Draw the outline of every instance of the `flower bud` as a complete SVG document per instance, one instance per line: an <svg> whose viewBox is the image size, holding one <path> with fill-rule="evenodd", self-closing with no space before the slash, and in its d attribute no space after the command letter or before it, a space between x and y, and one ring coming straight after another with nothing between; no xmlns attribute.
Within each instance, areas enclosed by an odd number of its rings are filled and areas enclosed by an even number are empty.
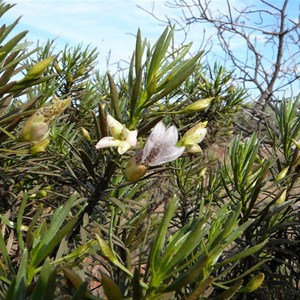
<svg viewBox="0 0 300 300"><path fill-rule="evenodd" d="M239 292L248 293L250 293L254 291L259 288L262 284L264 280L265 276L264 273L260 273L255 276L247 283L245 287L239 290Z"/></svg>
<svg viewBox="0 0 300 300"><path fill-rule="evenodd" d="M44 116L39 114L35 113L28 119L19 135L18 140L21 142L27 142L38 143L46 138L49 134L49 127L45 120Z"/></svg>
<svg viewBox="0 0 300 300"><path fill-rule="evenodd" d="M186 148L186 152L193 154L201 153L202 151L201 147L199 145L195 144L196 145L188 145Z"/></svg>
<svg viewBox="0 0 300 300"><path fill-rule="evenodd" d="M227 91L229 92L227 93L233 93L235 89L235 86L233 85L231 85L229 86Z"/></svg>
<svg viewBox="0 0 300 300"><path fill-rule="evenodd" d="M126 168L125 169L125 179L129 182L135 182L139 179L146 174L147 168L145 165L136 163L136 159L137 158L133 157L128 161Z"/></svg>
<svg viewBox="0 0 300 300"><path fill-rule="evenodd" d="M59 116L63 111L63 110L69 106L71 102L70 98L68 98L61 100L54 96L54 100L52 105L46 106L39 109L28 119L19 135L18 140L21 142L25 142L38 143L44 140L48 137L49 133L49 128L50 122Z"/></svg>
<svg viewBox="0 0 300 300"><path fill-rule="evenodd" d="M275 204L279 204L285 202L287 195L287 189L284 189L284 190L281 194L277 200Z"/></svg>
<svg viewBox="0 0 300 300"><path fill-rule="evenodd" d="M275 182L277 182L285 178L288 172L289 168L290 167L288 167L284 168L277 176L276 175Z"/></svg>
<svg viewBox="0 0 300 300"><path fill-rule="evenodd" d="M107 118L107 124L109 131L113 137L117 139L121 139L120 137L122 133L123 131L124 133L124 126L116 120L110 115L108 115Z"/></svg>
<svg viewBox="0 0 300 300"><path fill-rule="evenodd" d="M198 153L202 151L199 145L197 144L199 143L203 140L207 132L207 129L205 128L207 124L207 122L200 122L187 131L177 144L177 146L184 146L186 147L186 151L190 153Z"/></svg>
<svg viewBox="0 0 300 300"><path fill-rule="evenodd" d="M32 66L29 70L25 76L22 80L22 81L35 79L36 78L42 75L43 73L50 64L52 62L53 58L54 57L49 57L39 62Z"/></svg>
<svg viewBox="0 0 300 300"><path fill-rule="evenodd" d="M209 97L211 98L207 98L199 100L191 104L186 107L185 106L184 112L200 111L205 109L209 107L211 102L214 98L215 97Z"/></svg>
<svg viewBox="0 0 300 300"><path fill-rule="evenodd" d="M207 169L207 167L204 167L200 172L199 177L201 178L205 176Z"/></svg>
<svg viewBox="0 0 300 300"><path fill-rule="evenodd" d="M295 145L298 150L300 150L300 142L295 140L296 139L291 139L292 141Z"/></svg>
<svg viewBox="0 0 300 300"><path fill-rule="evenodd" d="M90 135L88 131L83 127L80 128L82 134L85 138L86 140L91 141L92 140Z"/></svg>
<svg viewBox="0 0 300 300"><path fill-rule="evenodd" d="M33 144L30 148L30 153L32 154L36 154L42 152L44 152L50 142L51 141L47 138L45 139L44 139L38 143Z"/></svg>

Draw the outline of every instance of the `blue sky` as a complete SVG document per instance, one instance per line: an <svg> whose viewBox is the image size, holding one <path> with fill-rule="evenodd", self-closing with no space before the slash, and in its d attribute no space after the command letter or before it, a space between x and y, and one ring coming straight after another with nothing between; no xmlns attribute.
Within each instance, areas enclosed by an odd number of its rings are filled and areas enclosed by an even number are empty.
<svg viewBox="0 0 300 300"><path fill-rule="evenodd" d="M76 45L81 44L86 45L90 44L94 47L98 47L100 64L106 64L106 58L111 50L111 63L115 62L121 59L127 60L134 49L135 43L135 35L139 27L141 29L143 37L147 37L152 43L160 36L165 27L143 10L136 6L140 5L149 10L153 9L153 2L148 0L88 0L84 1L74 0L54 0L50 1L42 0L13 0L11 1L17 5L4 15L4 19L8 22L14 21L18 16L23 15L17 27L19 31L28 30L27 40L44 42L48 39L56 39L57 48L63 48L65 44ZM163 1L155 1L154 8L158 15L162 17L166 14L171 15L175 13L175 10L168 9L164 6Z"/></svg>
<svg viewBox="0 0 300 300"><path fill-rule="evenodd" d="M165 26L151 15L138 7L140 6L149 11L153 10L156 16L164 20L166 15L171 18L180 18L180 10L168 8L165 4L166 0L40 0L5 0L17 5L5 14L2 21L9 24L14 21L17 17L22 16L16 31L29 30L27 39L35 44L38 39L42 44L49 39L54 39L58 49L62 49L67 42L70 46L76 46L81 43L85 46L91 44L92 47L97 47L99 54L99 71L106 71L106 60L110 52L110 70L115 68L114 63L120 60L128 61L134 49L136 29L141 28L143 37L148 39L153 44L164 30ZM213 39L217 41L214 37L215 31L206 24L198 24L190 31L187 42L194 41L194 51L199 47L204 28L207 36L212 35ZM216 45L207 57L210 62L217 60L224 64L228 63ZM236 38L231 41L233 48L242 58L245 53L241 39ZM232 5L239 8L260 3L253 0L229 0ZM297 18L298 0L290 0L287 13L293 18ZM220 9L224 14L226 10L226 0L211 0L211 7L216 10ZM264 44L266 36L257 34L256 39L262 51L268 51ZM176 32L175 41L179 43L183 40L183 36ZM246 20L253 24L259 20ZM282 4L283 0L277 0L273 2Z"/></svg>
<svg viewBox="0 0 300 300"><path fill-rule="evenodd" d="M94 47L97 47L100 53L99 60L99 65L100 69L106 70L106 59L110 53L110 63L112 64L122 59L128 61L134 49L135 43L135 35L139 27L142 33L143 38L147 38L153 44L158 38L165 28L164 24L156 19L144 10L153 11L156 17L165 21L165 16L178 19L181 15L179 10L173 9L165 5L166 0L48 0L5 0L17 5L4 15L4 21L9 23L14 21L17 17L22 16L17 28L19 31L28 30L27 39L31 41L36 41L45 42L49 39L54 39L58 49L62 49L66 43L75 46L79 44L87 45L90 44ZM194 45L194 50L198 49L202 35L202 31L204 27L208 36L214 31L206 25L198 25L196 29L190 32L187 42L193 41ZM222 6L227 0L212 0L213 7L218 8ZM175 35L175 41L182 42L184 36L177 32ZM230 0L235 6L239 4L240 0Z"/></svg>

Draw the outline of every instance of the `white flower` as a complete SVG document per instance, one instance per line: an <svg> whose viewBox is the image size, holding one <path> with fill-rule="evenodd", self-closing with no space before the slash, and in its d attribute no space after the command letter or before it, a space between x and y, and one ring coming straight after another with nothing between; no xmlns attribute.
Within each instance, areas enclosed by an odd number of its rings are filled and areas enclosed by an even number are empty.
<svg viewBox="0 0 300 300"><path fill-rule="evenodd" d="M156 166L164 163L172 161L178 158L184 151L185 147L180 147L176 146L178 139L178 132L176 126L171 126L167 130L163 122L159 122L154 128L147 141L142 153L141 162L144 165L152 166Z"/></svg>
<svg viewBox="0 0 300 300"><path fill-rule="evenodd" d="M109 131L112 136L105 137L100 140L96 145L97 149L109 147L118 147L118 151L120 155L124 153L132 147L136 146L137 142L137 130L130 131L123 125L116 120L110 115L108 115L107 118L107 123Z"/></svg>
<svg viewBox="0 0 300 300"><path fill-rule="evenodd" d="M178 132L176 126L171 126L167 130L163 122L159 122L154 128L147 141L145 145L144 149L137 151L135 155L129 160L125 169L125 177L127 181L131 182L135 182L146 174L147 170L150 166L155 166L172 161L178 158L184 151L185 147L180 147L176 146L178 139Z"/></svg>

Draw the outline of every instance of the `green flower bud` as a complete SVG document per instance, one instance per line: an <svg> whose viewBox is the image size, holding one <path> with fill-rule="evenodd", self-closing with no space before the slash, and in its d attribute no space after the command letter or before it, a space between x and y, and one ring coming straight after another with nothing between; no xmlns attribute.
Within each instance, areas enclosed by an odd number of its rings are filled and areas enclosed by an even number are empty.
<svg viewBox="0 0 300 300"><path fill-rule="evenodd" d="M287 195L287 189L285 189L277 200L276 203L277 204L283 203L286 199Z"/></svg>
<svg viewBox="0 0 300 300"><path fill-rule="evenodd" d="M42 75L43 73L53 60L53 57L49 57L37 63L30 69L29 70L25 76L22 80L22 81L35 79L36 78Z"/></svg>
<svg viewBox="0 0 300 300"><path fill-rule="evenodd" d="M86 140L91 141L92 140L90 135L88 131L83 127L80 128L82 134L85 138Z"/></svg>
<svg viewBox="0 0 300 300"><path fill-rule="evenodd" d="M289 168L290 167L288 167L284 168L277 176L276 175L275 182L277 182L285 178L288 172Z"/></svg>
<svg viewBox="0 0 300 300"><path fill-rule="evenodd" d="M38 143L33 144L30 148L30 153L33 154L38 154L36 153L44 152L50 142L51 141L47 138L43 140Z"/></svg>
<svg viewBox="0 0 300 300"><path fill-rule="evenodd" d="M215 97L209 97L211 98L207 98L199 100L187 106L183 111L184 112L200 111L205 109L209 107L211 102L214 98Z"/></svg>
<svg viewBox="0 0 300 300"><path fill-rule="evenodd" d="M259 288L262 284L264 280L265 276L264 273L260 273L255 276L247 283L245 287L239 290L239 292L248 293L250 293L254 291Z"/></svg>

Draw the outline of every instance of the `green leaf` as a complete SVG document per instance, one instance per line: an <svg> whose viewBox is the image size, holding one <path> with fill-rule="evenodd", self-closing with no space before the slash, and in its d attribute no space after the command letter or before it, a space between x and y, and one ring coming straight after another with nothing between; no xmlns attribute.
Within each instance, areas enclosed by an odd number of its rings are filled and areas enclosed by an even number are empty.
<svg viewBox="0 0 300 300"><path fill-rule="evenodd" d="M237 282L228 289L220 294L216 296L215 300L228 300L232 298L237 292L243 283L243 280L238 280Z"/></svg>
<svg viewBox="0 0 300 300"><path fill-rule="evenodd" d="M186 300L196 300L200 299L200 296L204 294L205 290L207 289L214 279L212 276L210 276L204 280L200 281L197 285L197 286L195 290Z"/></svg>
<svg viewBox="0 0 300 300"><path fill-rule="evenodd" d="M179 290L188 284L192 283L193 282L197 279L198 280L205 280L205 278L199 278L200 274L204 271L203 270L207 268L207 265L210 259L210 256L206 255L204 255L200 257L198 261L185 271L180 273L180 275L170 284L162 291L165 293L167 292Z"/></svg>
<svg viewBox="0 0 300 300"><path fill-rule="evenodd" d="M194 71L197 67L197 62L200 57L202 53L203 52L199 53L191 59L188 60L181 63L180 67L175 75L159 94L157 94L150 98L150 100L143 104L142 107L143 108L149 107L173 91L181 85Z"/></svg>
<svg viewBox="0 0 300 300"><path fill-rule="evenodd" d="M28 32L29 31L24 31L18 34L1 47L0 52L0 61L2 61L12 50L19 42L19 41L25 37Z"/></svg>
<svg viewBox="0 0 300 300"><path fill-rule="evenodd" d="M271 260L269 259L263 259L252 267L247 270L240 275L234 278L222 283L223 284L228 284L234 282L243 278L248 275L253 273L254 271L258 269L263 265L267 263L267 262Z"/></svg>
<svg viewBox="0 0 300 300"><path fill-rule="evenodd" d="M135 56L135 69L136 75L137 77L142 67L142 57L143 51L142 47L141 32L139 28L138 30L136 39Z"/></svg>
<svg viewBox="0 0 300 300"><path fill-rule="evenodd" d="M54 295L56 284L56 270L52 267L51 267L49 258L47 258L44 263L40 273L37 281L35 287L31 296L31 300L41 300L54 299Z"/></svg>
<svg viewBox="0 0 300 300"><path fill-rule="evenodd" d="M167 234L168 227L171 220L178 206L178 200L176 195L174 195L169 204L162 220L158 229L156 238L151 248L151 250L149 260L150 267L151 271L155 274L160 268L160 261ZM157 285L158 284L160 283L153 279ZM160 281L160 278L156 280Z"/></svg>
<svg viewBox="0 0 300 300"><path fill-rule="evenodd" d="M77 217L73 217L67 222L65 226L63 226L49 242L46 242L43 238L42 241L41 239L40 246L35 248L34 251L35 253L37 248L39 250L35 258L32 262L32 267L36 267L54 250L59 244L64 237L71 232L77 221Z"/></svg>
<svg viewBox="0 0 300 300"><path fill-rule="evenodd" d="M208 229L205 225L208 217L202 217L194 224L188 233L175 243L173 242L169 244L161 260L161 272L165 272L167 275L176 265L180 265L188 255L192 253L197 246L200 246L201 241L207 233Z"/></svg>
<svg viewBox="0 0 300 300"><path fill-rule="evenodd" d="M240 213L241 208L241 204L239 202L236 208L235 208L233 212L231 212L229 217L227 217L225 222L222 226L221 232L217 235L211 243L210 249L212 249L214 248L224 241L227 236L236 228L238 217Z"/></svg>
<svg viewBox="0 0 300 300"><path fill-rule="evenodd" d="M139 282L140 282L140 273L138 269L139 268L135 268L133 277L132 282L132 294L133 292L132 299L134 300L138 300L143 299L142 287L141 286Z"/></svg>
<svg viewBox="0 0 300 300"><path fill-rule="evenodd" d="M111 103L114 113L114 115L115 119L122 123L122 120L120 110L120 102L116 85L110 73L107 73L108 78L109 82L110 90Z"/></svg>
<svg viewBox="0 0 300 300"><path fill-rule="evenodd" d="M221 262L216 265L216 268L218 268L226 264L241 260L244 258L254 254L259 251L267 244L268 240L267 238L266 240L261 243L244 250L243 250L235 255L231 256L233 257L228 258Z"/></svg>
<svg viewBox="0 0 300 300"><path fill-rule="evenodd" d="M20 265L18 271L18 272L10 287L9 288L6 298L6 300L24 300L26 296L26 269L28 262L28 252L26 248L25 248L22 253Z"/></svg>
<svg viewBox="0 0 300 300"><path fill-rule="evenodd" d="M170 44L170 42L173 36L174 31L173 27L169 33L169 28L167 27L162 34L155 45L152 56L147 77L147 86L150 86L152 80L156 77L157 73L158 70L161 64L162 59L163 59Z"/></svg>
<svg viewBox="0 0 300 300"><path fill-rule="evenodd" d="M10 257L7 251L6 244L2 234L2 232L0 232L0 252L4 261L6 265L9 269L10 273L14 274L14 269L12 265Z"/></svg>
<svg viewBox="0 0 300 300"><path fill-rule="evenodd" d="M133 277L133 274L124 266L122 264L116 257L115 255L107 243L98 235L96 235L96 236L100 249L101 252L107 259L118 267L131 277Z"/></svg>
<svg viewBox="0 0 300 300"><path fill-rule="evenodd" d="M24 249L24 243L22 231L23 221L23 217L27 202L28 197L27 193L25 193L22 200L19 210L18 214L16 227L18 239L19 246L21 251L25 250Z"/></svg>
<svg viewBox="0 0 300 300"><path fill-rule="evenodd" d="M141 88L142 80L142 68L140 67L139 71L138 71L136 79L135 79L133 87L132 92L130 99L130 121L132 122L133 119L136 111L136 108L139 104L138 100L140 99Z"/></svg>
<svg viewBox="0 0 300 300"><path fill-rule="evenodd" d="M105 274L106 273L101 272L101 280L104 290L104 292L108 300L122 300L123 298L122 292L121 291L117 284L110 278Z"/></svg>

